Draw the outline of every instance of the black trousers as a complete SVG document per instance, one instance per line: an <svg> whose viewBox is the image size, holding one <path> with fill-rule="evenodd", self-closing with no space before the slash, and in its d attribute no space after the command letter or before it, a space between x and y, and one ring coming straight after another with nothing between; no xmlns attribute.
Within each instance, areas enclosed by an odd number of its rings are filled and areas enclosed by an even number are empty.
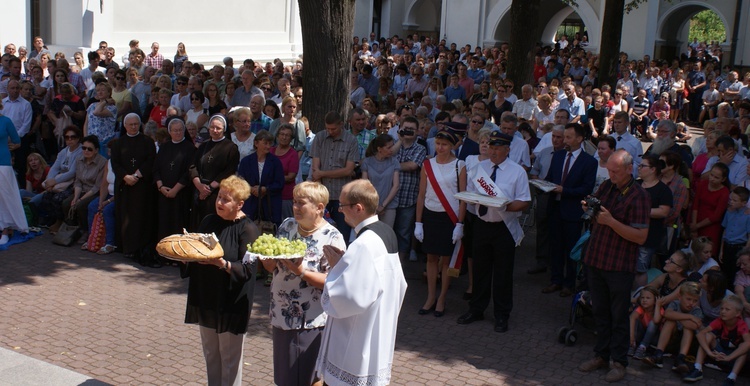
<svg viewBox="0 0 750 386"><path fill-rule="evenodd" d="M596 356L600 357L606 361L612 360L626 366L628 365L627 353L629 345L629 319L630 291L634 278L633 272L607 271L588 266L586 272L588 280L597 335L597 341L594 349Z"/></svg>
<svg viewBox="0 0 750 386"><path fill-rule="evenodd" d="M513 275L515 251L515 243L505 223L501 222L497 223L486 222L478 218L476 219L473 238L473 271L474 275L473 296L469 303L471 312L478 314L482 314L489 304L492 297L494 314L496 319L507 319L512 309L513 303Z"/></svg>
<svg viewBox="0 0 750 386"><path fill-rule="evenodd" d="M721 269L725 276L730 289L733 287L736 274L738 270L737 263L738 258L737 255L745 246L745 244L730 244L723 240L723 256L721 265Z"/></svg>

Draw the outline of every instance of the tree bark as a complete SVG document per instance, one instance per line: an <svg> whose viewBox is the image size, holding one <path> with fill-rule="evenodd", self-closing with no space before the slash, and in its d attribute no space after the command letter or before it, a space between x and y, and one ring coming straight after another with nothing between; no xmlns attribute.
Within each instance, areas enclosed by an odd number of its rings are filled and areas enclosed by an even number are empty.
<svg viewBox="0 0 750 386"><path fill-rule="evenodd" d="M602 36L599 61L599 85L608 84L614 87L617 81L620 45L621 45L625 0L607 0L602 23Z"/></svg>
<svg viewBox="0 0 750 386"><path fill-rule="evenodd" d="M509 51L506 72L509 79L513 80L515 85L514 90L519 96L522 84L534 84L533 74L536 43L540 40L541 36L539 29L539 18L540 4L541 0L513 0L510 8L511 18L511 30L509 46Z"/></svg>
<svg viewBox="0 0 750 386"><path fill-rule="evenodd" d="M355 5L355 0L298 0L304 53L304 74L303 115L309 119L311 130L316 133L325 129L324 116L331 111L336 111L346 118L349 104L349 77L351 69L351 50Z"/></svg>

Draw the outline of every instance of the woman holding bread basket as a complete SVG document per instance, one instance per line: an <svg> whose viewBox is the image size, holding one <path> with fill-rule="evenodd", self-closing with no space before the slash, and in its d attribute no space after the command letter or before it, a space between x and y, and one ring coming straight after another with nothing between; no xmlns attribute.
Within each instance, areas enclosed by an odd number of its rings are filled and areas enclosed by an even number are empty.
<svg viewBox="0 0 750 386"><path fill-rule="evenodd" d="M202 345L207 367L208 385L240 385L242 380L242 359L244 339L252 306L254 277L256 272L256 261L247 261L243 259L249 245L261 234L255 225L241 210L245 200L250 196L250 188L247 182L236 176L230 176L220 182L216 202L216 214L210 214L201 221L198 231L202 233L215 233L224 252L224 256L220 258L188 263L181 268L182 278L189 278L189 282L185 323L199 324Z"/></svg>

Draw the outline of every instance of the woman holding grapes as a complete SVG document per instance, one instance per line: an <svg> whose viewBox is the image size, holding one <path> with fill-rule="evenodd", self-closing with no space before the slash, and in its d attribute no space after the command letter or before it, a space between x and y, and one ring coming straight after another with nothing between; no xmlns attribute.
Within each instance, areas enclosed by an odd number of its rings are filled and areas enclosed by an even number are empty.
<svg viewBox="0 0 750 386"><path fill-rule="evenodd" d="M322 331L327 317L322 308L320 300L327 273L330 267L323 253L323 245L332 245L342 250L346 248L344 238L338 230L322 217L329 200L329 193L325 186L316 182L304 182L295 186L293 193L293 218L286 218L279 228L277 236L291 240L304 240L308 247L302 258L291 260L285 259L261 260L264 267L274 275L271 284L270 316L273 329L273 347L274 379L275 385L308 385L312 383L315 364L320 346Z"/></svg>

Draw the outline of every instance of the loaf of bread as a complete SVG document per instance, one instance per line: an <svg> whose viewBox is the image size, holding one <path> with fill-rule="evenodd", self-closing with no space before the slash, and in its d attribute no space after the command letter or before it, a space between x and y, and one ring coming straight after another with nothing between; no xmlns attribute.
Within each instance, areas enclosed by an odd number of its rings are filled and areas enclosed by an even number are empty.
<svg viewBox="0 0 750 386"><path fill-rule="evenodd" d="M221 258L224 254L223 248L219 244L215 234L188 233L186 230L184 234L176 234L165 237L156 245L156 251L163 257L173 260L188 262L203 261Z"/></svg>

